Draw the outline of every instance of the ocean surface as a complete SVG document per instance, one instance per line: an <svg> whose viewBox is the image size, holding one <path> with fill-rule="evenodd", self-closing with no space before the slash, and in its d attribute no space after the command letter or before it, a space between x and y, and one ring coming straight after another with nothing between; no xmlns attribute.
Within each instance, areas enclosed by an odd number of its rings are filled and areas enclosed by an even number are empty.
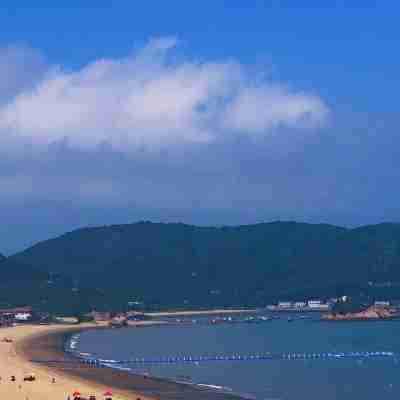
<svg viewBox="0 0 400 400"><path fill-rule="evenodd" d="M75 351L88 353L97 358L112 360L123 360L186 356L244 355L270 352L276 354L284 353L309 354L351 352L371 352L380 351L400 353L400 321L368 322L321 322L318 315L302 318L296 315L290 323L287 316L259 323L209 324L204 319L195 324L181 324L177 326L163 326L143 328L131 328L87 331L80 334L74 346ZM219 361L150 365L124 364L123 367L139 373L145 372L157 376L177 380L224 387L235 392L257 399L315 399L334 400L400 399L400 357L380 357L341 358Z"/></svg>

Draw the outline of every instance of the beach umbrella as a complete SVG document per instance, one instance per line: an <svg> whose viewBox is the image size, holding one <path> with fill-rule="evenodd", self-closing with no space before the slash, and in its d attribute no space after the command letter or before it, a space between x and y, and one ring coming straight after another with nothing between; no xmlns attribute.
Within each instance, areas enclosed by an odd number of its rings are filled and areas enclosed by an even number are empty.
<svg viewBox="0 0 400 400"><path fill-rule="evenodd" d="M113 394L111 390L109 389L104 392L104 396L113 396Z"/></svg>
<svg viewBox="0 0 400 400"><path fill-rule="evenodd" d="M72 395L74 396L72 397L79 396L82 394L78 391L74 391Z"/></svg>

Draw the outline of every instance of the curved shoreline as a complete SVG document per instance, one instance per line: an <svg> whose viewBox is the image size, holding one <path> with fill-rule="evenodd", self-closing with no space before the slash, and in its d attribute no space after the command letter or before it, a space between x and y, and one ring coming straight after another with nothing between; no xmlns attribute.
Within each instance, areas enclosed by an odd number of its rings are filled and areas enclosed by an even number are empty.
<svg viewBox="0 0 400 400"><path fill-rule="evenodd" d="M67 381L71 386L70 391L78 389L82 386L90 388L91 392L96 393L101 399L101 393L107 388L112 388L115 394L115 399L144 400L156 400L161 399L172 400L176 399L211 400L237 400L242 398L238 395L222 392L190 384L180 383L155 377L148 377L110 368L91 367L80 362L72 355L65 352L64 348L67 338L74 334L90 329L100 329L105 327L92 324L85 324L81 326L58 326L45 329L38 327L37 332L27 335L16 342L15 348L17 353L25 362L47 374L49 382L51 376L57 376L57 382L60 378ZM35 363L30 360L57 360L57 362ZM55 388L57 384L52 386Z"/></svg>

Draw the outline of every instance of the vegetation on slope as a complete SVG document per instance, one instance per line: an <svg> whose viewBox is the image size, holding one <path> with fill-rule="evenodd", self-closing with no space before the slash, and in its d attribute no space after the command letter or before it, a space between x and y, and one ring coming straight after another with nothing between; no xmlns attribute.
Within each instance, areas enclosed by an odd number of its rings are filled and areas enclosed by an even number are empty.
<svg viewBox="0 0 400 400"><path fill-rule="evenodd" d="M373 296L400 297L400 224L383 224L353 229L349 229L323 224L309 224L290 222L279 222L233 227L199 227L181 224L164 224L142 222L133 224L80 229L51 240L40 243L14 256L13 260L24 263L71 278L76 292L80 287L78 305L105 307L121 307L131 300L140 300L149 306L188 307L263 305L274 300L361 294Z"/></svg>

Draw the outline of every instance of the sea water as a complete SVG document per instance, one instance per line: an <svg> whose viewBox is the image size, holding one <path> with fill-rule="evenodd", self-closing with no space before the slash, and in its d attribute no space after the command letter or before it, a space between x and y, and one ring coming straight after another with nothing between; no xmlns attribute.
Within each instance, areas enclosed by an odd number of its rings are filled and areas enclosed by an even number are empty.
<svg viewBox="0 0 400 400"><path fill-rule="evenodd" d="M97 358L109 360L123 360L177 358L228 356L260 355L265 353L310 355L384 351L400 354L400 321L362 322L321 322L318 316L303 319L295 316L290 323L286 317L258 323L217 324L199 323L184 323L177 326L158 326L143 328L130 328L90 331L82 333L74 343L75 351L88 353ZM257 399L316 399L333 400L398 399L400 395L400 359L395 356L381 358L377 357L331 358L325 356L321 358L300 358L259 360L255 358L232 361L184 362L152 364L125 363L119 367L175 380L216 386Z"/></svg>

